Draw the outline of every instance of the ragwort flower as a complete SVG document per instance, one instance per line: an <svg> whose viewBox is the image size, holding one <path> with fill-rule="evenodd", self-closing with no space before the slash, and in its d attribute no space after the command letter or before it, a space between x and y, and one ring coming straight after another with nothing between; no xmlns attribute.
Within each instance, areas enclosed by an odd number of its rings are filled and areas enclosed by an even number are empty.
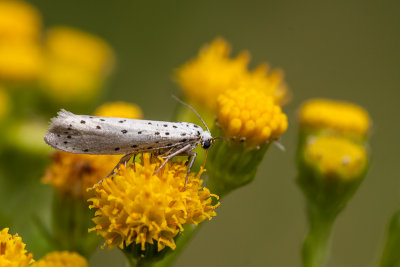
<svg viewBox="0 0 400 267"><path fill-rule="evenodd" d="M351 136L361 140L365 138L371 125L371 121L366 110L359 106L348 102L330 100L326 99L313 99L304 103L301 108L299 114L300 124L303 131L321 131Z"/></svg>
<svg viewBox="0 0 400 267"><path fill-rule="evenodd" d="M228 90L220 95L217 100L217 126L213 130L213 136L224 136L227 140L219 142L217 140L210 152L210 157L207 163L209 178L209 186L212 191L222 196L233 190L246 184L253 180L257 171L257 168L270 144L286 131L288 124L286 115L282 112L281 108L274 102L273 98L258 90L252 89L241 88L234 90Z"/></svg>
<svg viewBox="0 0 400 267"><path fill-rule="evenodd" d="M41 17L38 11L34 7L27 3L22 1L7 0L5 1L0 1L0 41L18 41L20 42L36 40L40 37L41 23Z"/></svg>
<svg viewBox="0 0 400 267"><path fill-rule="evenodd" d="M57 251L46 254L43 258L42 258L30 266L33 267L89 267L88 263L86 259L80 255L74 252L62 251Z"/></svg>
<svg viewBox="0 0 400 267"><path fill-rule="evenodd" d="M114 56L113 52L107 43L98 37L72 28L64 27L54 27L48 31L45 42L45 61L43 70L40 77L40 81L44 89L52 98L62 102L74 100L83 102L94 97L102 86L106 78L113 68Z"/></svg>
<svg viewBox="0 0 400 267"><path fill-rule="evenodd" d="M288 124L286 115L282 111L280 106L276 105L273 98L254 89L241 88L236 90L229 90L221 94L217 100L218 108L217 110L218 124L223 130L224 136L238 140L246 141L249 146L254 145L261 145L267 141L271 141L277 138L286 131Z"/></svg>
<svg viewBox="0 0 400 267"><path fill-rule="evenodd" d="M257 89L274 98L274 102L279 103L283 103L287 98L287 91L286 86L283 81L283 76L281 71L270 71L265 63L261 65L253 71L246 69L250 59L248 52L242 52L235 58L229 58L230 50L229 44L222 39L217 38L209 45L204 46L200 51L198 57L184 64L176 73L176 80L189 102L198 108L210 111L214 111L217 106L216 100L219 95L229 89L237 89L241 87Z"/></svg>
<svg viewBox="0 0 400 267"><path fill-rule="evenodd" d="M21 237L18 236L18 234L12 235L8 233L9 228L5 228L0 231L0 266L10 267L14 266L19 267L25 267L29 265L29 264L33 262L33 257L31 253L27 253L27 251L25 248L26 245L23 243Z"/></svg>
<svg viewBox="0 0 400 267"><path fill-rule="evenodd" d="M93 203L89 206L96 209L95 216L92 220L97 224L90 231L95 231L106 240L104 245L110 249L117 247L128 250L133 246L139 246L143 252L146 248L146 244L154 245L161 252L166 246L174 250L176 246L174 238L182 231L185 224L193 224L197 225L206 219L210 219L217 214L213 211L218 206L211 203L213 197L218 198L206 188L202 187L202 180L200 180L201 171L197 174L191 173L186 186L185 183L187 168L184 162L168 162L158 173L154 174L161 164L160 160L147 154L143 154L141 163L136 163L135 165L121 166L116 174L105 179L101 184L97 184L94 189L95 197L88 200Z"/></svg>
<svg viewBox="0 0 400 267"><path fill-rule="evenodd" d="M303 244L303 260L304 266L326 266L331 229L337 215L342 211L361 183L367 171L369 159L366 140L371 122L367 112L359 106L350 103L328 100L316 99L307 102L302 106L299 113L300 121L300 126L298 152L298 166L299 172L297 180L298 185L305 195L309 227L309 232Z"/></svg>

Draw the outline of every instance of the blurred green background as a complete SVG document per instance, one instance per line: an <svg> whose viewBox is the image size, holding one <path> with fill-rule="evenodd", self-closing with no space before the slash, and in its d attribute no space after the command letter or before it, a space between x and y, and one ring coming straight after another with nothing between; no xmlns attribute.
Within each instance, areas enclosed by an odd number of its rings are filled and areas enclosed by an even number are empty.
<svg viewBox="0 0 400 267"><path fill-rule="evenodd" d="M178 260L175 266L301 266L300 249L306 229L303 197L294 182L296 171L294 158L297 138L296 109L305 100L316 96L350 101L359 104L368 110L374 122L371 145L372 163L366 179L343 213L339 217L334 227L333 244L330 266L352 267L357 266L371 266L379 254L387 221L392 213L400 207L400 169L398 149L399 124L400 74L400 2L396 1L166 1L51 1L31 1L41 12L46 27L54 25L67 25L96 34L108 41L117 53L117 67L101 101L123 100L140 104L147 119L170 120L176 103L169 95L179 92L172 80L172 72L187 60L195 56L201 46L220 35L233 45L233 55L246 48L252 54L252 67L264 61L284 70L293 97L291 103L284 108L289 117L289 129L282 139L286 153L273 146L268 152L254 182L224 198L217 216L201 230ZM125 266L122 254L116 251L98 251L90 263L94 266Z"/></svg>

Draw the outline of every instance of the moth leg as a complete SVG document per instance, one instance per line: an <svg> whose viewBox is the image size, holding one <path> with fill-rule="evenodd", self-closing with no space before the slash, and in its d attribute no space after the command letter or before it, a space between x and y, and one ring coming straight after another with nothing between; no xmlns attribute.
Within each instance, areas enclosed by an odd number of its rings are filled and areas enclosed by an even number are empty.
<svg viewBox="0 0 400 267"><path fill-rule="evenodd" d="M116 173L116 171L121 163L124 163L126 168L126 163L129 161L132 156L136 156L137 155L133 153L129 153L129 154L124 155L112 170L110 173L98 182L96 183L98 184L102 183L103 180L108 177L111 176Z"/></svg>
<svg viewBox="0 0 400 267"><path fill-rule="evenodd" d="M167 162L174 157L187 151L191 149L189 148L192 148L192 145L190 144L187 145L179 149L167 156L166 155L166 160L161 165L155 172L153 175L157 174L160 170L163 166L164 167Z"/></svg>
<svg viewBox="0 0 400 267"><path fill-rule="evenodd" d="M187 175L185 181L185 190L187 185L189 175L192 167L197 156L197 153L192 151L190 151L186 153L188 154L186 155L189 155L190 162L188 166Z"/></svg>
<svg viewBox="0 0 400 267"><path fill-rule="evenodd" d="M134 171L136 172L135 158L137 154L133 154L133 159L132 163ZM126 166L127 160L125 163L125 168Z"/></svg>

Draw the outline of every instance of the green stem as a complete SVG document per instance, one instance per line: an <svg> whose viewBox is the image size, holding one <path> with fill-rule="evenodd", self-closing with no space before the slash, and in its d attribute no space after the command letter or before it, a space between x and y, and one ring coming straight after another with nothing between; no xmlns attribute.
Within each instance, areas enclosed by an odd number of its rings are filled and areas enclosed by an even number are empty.
<svg viewBox="0 0 400 267"><path fill-rule="evenodd" d="M329 251L331 231L334 220L334 217L328 215L321 212L316 206L308 208L309 231L305 240L303 244L302 252L303 264L304 267L321 267L326 266Z"/></svg>
<svg viewBox="0 0 400 267"><path fill-rule="evenodd" d="M176 241L176 249L170 253L167 254L162 260L158 262L153 265L155 267L165 267L172 266L173 263L176 259L187 246L188 243L192 240L193 236L197 233L200 228L205 222L204 222L197 226L193 225L188 225L184 227L184 230Z"/></svg>

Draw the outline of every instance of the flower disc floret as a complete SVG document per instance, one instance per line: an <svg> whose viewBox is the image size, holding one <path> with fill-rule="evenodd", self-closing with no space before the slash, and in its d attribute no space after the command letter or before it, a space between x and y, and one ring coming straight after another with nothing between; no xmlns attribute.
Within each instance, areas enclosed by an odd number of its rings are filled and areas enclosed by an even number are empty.
<svg viewBox="0 0 400 267"><path fill-rule="evenodd" d="M24 267L28 265L33 262L33 257L31 253L27 253L27 250L25 250L25 245L22 241L21 237L18 236L18 234L12 235L8 233L9 228L5 228L0 231L0 266L13 266Z"/></svg>
<svg viewBox="0 0 400 267"><path fill-rule="evenodd" d="M42 258L34 263L31 267L89 267L88 263L86 259L80 255L74 252L62 251L55 251L57 252L52 252L47 254Z"/></svg>
<svg viewBox="0 0 400 267"><path fill-rule="evenodd" d="M359 106L345 102L322 99L315 99L307 102L300 108L300 120L301 126L316 129L326 129L344 134L348 134L363 137L367 134L371 124L371 121L366 110Z"/></svg>
<svg viewBox="0 0 400 267"><path fill-rule="evenodd" d="M367 154L364 147L346 138L337 136L322 136L310 139L304 150L304 158L306 163L315 168L325 177L338 177L346 179L351 179L359 177L365 170L367 163Z"/></svg>
<svg viewBox="0 0 400 267"><path fill-rule="evenodd" d="M216 215L214 210L218 205L212 205L212 198L217 196L210 193L208 189L202 187L202 180L200 180L201 171L197 174L191 173L186 188L185 183L187 168L184 162L168 162L158 173L154 174L162 162L154 157L150 158L149 154L143 154L141 163L136 163L135 166L129 165L127 167L121 166L117 174L104 180L101 184L96 185L94 191L96 196L88 200L93 203L89 207L96 209L94 221L97 225L91 229L106 240L104 245L111 249L117 246L121 248L127 247L132 244L140 244L141 249L145 251L145 243L156 244L159 252L167 246L174 250L176 246L174 238L177 234L183 230L183 224L197 224Z"/></svg>
<svg viewBox="0 0 400 267"><path fill-rule="evenodd" d="M267 95L257 90L251 89L242 88L235 90L229 90L219 96L217 101L218 105L218 124L223 130L226 136L237 139L245 140L252 145L260 145L268 141L274 140L286 131L288 124L286 115L282 111L280 107L274 103L273 97Z"/></svg>

